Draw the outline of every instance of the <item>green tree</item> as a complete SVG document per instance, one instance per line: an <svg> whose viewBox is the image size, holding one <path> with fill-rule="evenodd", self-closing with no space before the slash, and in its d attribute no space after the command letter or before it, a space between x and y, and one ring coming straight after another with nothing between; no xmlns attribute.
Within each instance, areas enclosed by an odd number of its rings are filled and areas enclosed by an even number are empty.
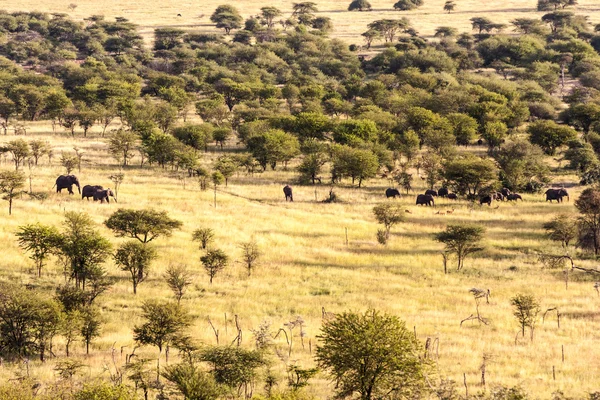
<svg viewBox="0 0 600 400"><path fill-rule="evenodd" d="M167 284L174 294L178 304L179 304L187 289L193 282L192 277L186 267L182 265L176 266L169 266L166 271L165 276L165 280Z"/></svg>
<svg viewBox="0 0 600 400"><path fill-rule="evenodd" d="M209 276L211 285L213 280L217 273L223 270L227 265L229 257L221 250L216 249L207 251L206 255L202 256L200 259L202 263L204 268Z"/></svg>
<svg viewBox="0 0 600 400"><path fill-rule="evenodd" d="M472 197L479 193L481 189L494 183L497 178L497 170L494 162L490 159L483 158L472 155L468 155L448 161L444 164L443 176L448 185L453 188L456 193L463 194L467 194Z"/></svg>
<svg viewBox="0 0 600 400"><path fill-rule="evenodd" d="M238 10L234 6L228 5L220 5L213 13L210 18L211 21L216 24L216 27L225 30L226 34L230 33L232 29L237 29L241 28L241 24L243 20Z"/></svg>
<svg viewBox="0 0 600 400"><path fill-rule="evenodd" d="M411 10L415 9L419 7L423 4L423 0L398 0L394 5L394 9L400 10L402 11Z"/></svg>
<svg viewBox="0 0 600 400"><path fill-rule="evenodd" d="M399 223L404 221L404 210L400 205L396 204L385 203L378 205L373 208L373 213L378 223L384 225L385 232L385 236L386 242L389 237L390 231L393 226Z"/></svg>
<svg viewBox="0 0 600 400"><path fill-rule="evenodd" d="M248 85L241 83L236 82L229 78L222 78L214 84L214 89L223 96L225 103L229 109L230 113L233 109L233 107L242 101L251 99L254 95L252 89Z"/></svg>
<svg viewBox="0 0 600 400"><path fill-rule="evenodd" d="M281 130L275 129L270 129L263 133L252 137L247 142L248 149L260 164L265 171L268 165L274 170L279 162L286 164L294 157L299 154L300 150L298 139L294 136Z"/></svg>
<svg viewBox="0 0 600 400"><path fill-rule="evenodd" d="M235 174L239 167L235 159L229 156L220 156L215 163L214 169L222 174L225 180L225 184L227 188L229 178L230 178Z"/></svg>
<svg viewBox="0 0 600 400"><path fill-rule="evenodd" d="M504 142L508 131L508 129L505 123L500 121L489 121L484 124L481 135L486 141L488 145L488 148L490 153Z"/></svg>
<svg viewBox="0 0 600 400"><path fill-rule="evenodd" d="M273 29L275 23L275 19L283 14L278 8L271 6L261 7L260 17L263 24L267 26L268 29Z"/></svg>
<svg viewBox="0 0 600 400"><path fill-rule="evenodd" d="M96 307L89 306L84 308L81 314L82 321L80 331L81 336L86 346L86 354L89 355L89 349L90 345L94 339L100 336L103 321L100 313Z"/></svg>
<svg viewBox="0 0 600 400"><path fill-rule="evenodd" d="M539 145L547 155L554 155L557 148L567 144L571 140L576 139L577 135L573 129L567 126L560 125L553 121L542 120L531 123L527 129L531 143Z"/></svg>
<svg viewBox="0 0 600 400"><path fill-rule="evenodd" d="M452 113L446 116L453 129L453 133L456 138L456 143L459 145L468 145L477 137L478 125L476 120L468 115L460 113Z"/></svg>
<svg viewBox="0 0 600 400"><path fill-rule="evenodd" d="M215 143L220 145L220 147L222 150L225 143L232 135L232 129L228 127L222 127L220 128L216 128L213 132L213 140L215 140Z"/></svg>
<svg viewBox="0 0 600 400"><path fill-rule="evenodd" d="M131 389L121 384L115 385L108 382L98 382L96 383L90 383L84 384L82 388L73 394L73 400L87 400L91 399L98 400L136 400L137 396Z"/></svg>
<svg viewBox="0 0 600 400"><path fill-rule="evenodd" d="M436 240L446 245L445 253L454 253L457 257L457 271L460 271L463 267L465 258L471 254L483 250L480 246L480 243L483 237L484 229L480 227L472 225L448 225L446 230L435 234L434 236Z"/></svg>
<svg viewBox="0 0 600 400"><path fill-rule="evenodd" d="M494 28L494 23L489 19L485 17L474 17L470 19L472 26L473 29L478 31L478 34L481 36L483 32L491 32Z"/></svg>
<svg viewBox="0 0 600 400"><path fill-rule="evenodd" d="M210 124L206 123L204 124L189 124L173 129L173 136L183 143L197 150L207 150L208 145L213 139L214 127Z"/></svg>
<svg viewBox="0 0 600 400"><path fill-rule="evenodd" d="M223 390L215 381L211 375L192 363L184 362L178 364L170 365L166 367L162 374L164 378L173 384L185 399L194 400L212 400L220 398L223 394Z"/></svg>
<svg viewBox="0 0 600 400"><path fill-rule="evenodd" d="M571 241L577 237L578 232L576 219L566 214L559 214L550 221L543 224L543 226L549 239L556 241L561 243L563 247L567 247Z"/></svg>
<svg viewBox="0 0 600 400"><path fill-rule="evenodd" d="M405 30L409 28L409 21L405 18L397 20L386 19L374 21L367 25L369 29L380 33L384 38L386 43L389 42L393 42L396 35L398 31Z"/></svg>
<svg viewBox="0 0 600 400"><path fill-rule="evenodd" d="M106 261L110 255L111 247L111 243L98 232L94 229L95 225L88 214L69 211L65 213L65 219L64 221L65 229L61 236L57 249L62 257L66 260L66 264L69 268L70 278L75 280L75 284L77 288L85 291L87 282L89 282L89 297L88 302L91 303L98 294L98 290L105 291L107 287L97 287L97 285L102 283L104 273L100 265Z"/></svg>
<svg viewBox="0 0 600 400"><path fill-rule="evenodd" d="M251 274L253 269L255 268L257 260L259 259L262 254L258 245L255 240L250 241L241 243L239 246L242 252L242 258L243 262L246 267L249 277Z"/></svg>
<svg viewBox="0 0 600 400"><path fill-rule="evenodd" d="M31 156L34 160L35 167L37 166L39 160L42 156L47 155L50 150L50 147L48 143L38 139L29 142L29 146L31 150Z"/></svg>
<svg viewBox="0 0 600 400"><path fill-rule="evenodd" d="M24 164L25 160L31 156L31 151L28 142L23 139L17 139L7 143L4 150L12 155L14 164L17 171L21 165Z"/></svg>
<svg viewBox="0 0 600 400"><path fill-rule="evenodd" d="M11 117L15 114L16 110L16 106L14 102L10 99L0 95L0 116L1 120L0 125L4 131L4 135L7 135L8 128Z"/></svg>
<svg viewBox="0 0 600 400"><path fill-rule="evenodd" d="M105 226L113 231L117 237L129 237L134 238L143 243L147 243L161 236L170 236L173 230L178 229L182 226L182 223L169 217L166 211L158 211L150 209L142 210L124 209L120 209L115 212L104 222Z"/></svg>
<svg viewBox="0 0 600 400"><path fill-rule="evenodd" d="M317 364L323 369L327 371L334 381L337 393L340 398L350 397L356 395L361 399L366 400L388 397L391 393L399 397L409 396L424 385L424 364L419 357L421 346L415 337L397 317L380 313L374 310L369 310L363 314L347 312L338 315L335 319L325 322L322 327L316 354Z"/></svg>
<svg viewBox="0 0 600 400"><path fill-rule="evenodd" d="M525 139L517 139L503 144L493 155L499 166L500 170L500 178L503 185L513 191L518 191L522 190L531 191L535 191L550 182L550 170L544 157L544 153L540 147L531 143Z"/></svg>
<svg viewBox="0 0 600 400"><path fill-rule="evenodd" d="M258 369L266 364L263 353L257 350L247 350L240 347L226 346L211 347L201 352L200 359L209 364L210 372L217 383L228 387L235 390L236 393L244 393L246 399L251 397L255 381L258 377Z"/></svg>
<svg viewBox="0 0 600 400"><path fill-rule="evenodd" d="M108 148L110 153L115 159L118 162L124 167L128 165L130 159L134 157L134 152L139 146L139 135L132 131L121 128L112 133L109 138Z"/></svg>
<svg viewBox="0 0 600 400"><path fill-rule="evenodd" d="M70 156L62 152L61 157L61 164L66 170L67 175L70 175L73 170L77 167L79 163L79 159L76 155Z"/></svg>
<svg viewBox="0 0 600 400"><path fill-rule="evenodd" d="M58 231L55 227L43 225L39 223L20 226L18 231L14 234L17 236L19 245L23 250L30 252L30 258L34 261L39 277L41 277L41 273L45 262L50 255L53 254L60 239L60 235Z"/></svg>
<svg viewBox="0 0 600 400"><path fill-rule="evenodd" d="M160 101L154 105L155 111L154 116L154 120L157 126L165 133L169 131L177 120L178 116L178 112L177 108L165 101Z"/></svg>
<svg viewBox="0 0 600 400"><path fill-rule="evenodd" d="M200 249L206 249L210 243L214 240L214 235L215 237L214 231L210 228L199 228L194 231L192 235L192 240L200 242Z"/></svg>
<svg viewBox="0 0 600 400"><path fill-rule="evenodd" d="M596 188L586 188L581 194L579 198L575 201L575 205L580 214L578 219L580 230L580 232L588 234L591 238L591 246L594 250L594 254L598 255L600 252L600 190Z"/></svg>
<svg viewBox="0 0 600 400"><path fill-rule="evenodd" d="M60 120L61 125L70 132L72 137L76 136L75 135L75 129L79 120L79 113L77 109L73 108L68 108L63 111Z"/></svg>
<svg viewBox="0 0 600 400"><path fill-rule="evenodd" d="M133 332L134 340L141 345L149 345L156 346L159 350L159 356L157 362L157 371L160 372L160 357L164 348L169 345L177 342L191 322L190 316L179 304L171 302L165 302L153 300L143 302L142 309L142 313L143 323L134 327Z"/></svg>
<svg viewBox="0 0 600 400"><path fill-rule="evenodd" d="M224 127L225 122L228 120L230 111L225 103L224 97L217 93L213 98L198 101L195 105L197 114L206 122L212 123L218 127Z"/></svg>
<svg viewBox="0 0 600 400"><path fill-rule="evenodd" d="M14 198L20 195L22 189L25 185L25 175L20 171L0 171L0 194L4 194L3 195L2 199L7 200L9 204L9 215L12 215L12 206Z"/></svg>
<svg viewBox="0 0 600 400"><path fill-rule="evenodd" d="M361 11L371 11L372 7L370 3L366 0L353 0L350 4L348 8L348 11L356 11L354 10Z"/></svg>
<svg viewBox="0 0 600 400"><path fill-rule="evenodd" d="M452 0L447 0L444 5L443 10L449 13L450 13L455 10L456 6L456 3Z"/></svg>
<svg viewBox="0 0 600 400"><path fill-rule="evenodd" d="M519 294L512 298L511 299L511 304L514 309L513 313L519 324L522 332L522 336L524 337L526 328L530 328L531 338L533 340L534 329L540 309L540 305L534 296L530 295Z"/></svg>
<svg viewBox="0 0 600 400"><path fill-rule="evenodd" d="M338 180L344 177L350 177L353 185L358 180L358 187L361 187L364 180L371 178L375 176L379 167L379 161L376 155L371 150L357 149L343 145L334 149L332 161L332 176L333 180Z"/></svg>
<svg viewBox="0 0 600 400"><path fill-rule="evenodd" d="M301 175L300 181L311 181L313 185L314 185L320 174L323 166L327 163L327 159L324 153L318 152L305 155L302 160L300 164L297 168Z"/></svg>
<svg viewBox="0 0 600 400"><path fill-rule="evenodd" d="M45 361L46 352L54 335L58 332L60 325L60 308L54 301L45 299L37 293L23 288L3 284L0 293L0 345L3 357L11 358L23 358L37 353L41 361Z"/></svg>
<svg viewBox="0 0 600 400"><path fill-rule="evenodd" d="M133 287L133 293L137 295L137 286L147 278L149 273L151 263L157 256L156 250L150 246L140 242L126 242L118 248L114 256L115 263L122 271L129 272L131 276L131 280Z"/></svg>

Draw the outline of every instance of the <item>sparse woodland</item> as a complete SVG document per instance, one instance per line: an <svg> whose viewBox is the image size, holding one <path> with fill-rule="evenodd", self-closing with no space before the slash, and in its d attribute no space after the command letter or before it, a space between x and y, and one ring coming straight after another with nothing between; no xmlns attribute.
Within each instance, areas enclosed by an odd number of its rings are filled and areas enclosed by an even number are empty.
<svg viewBox="0 0 600 400"><path fill-rule="evenodd" d="M434 0L403 0L388 5L390 17L371 19L350 44L334 36L335 25L316 2L293 3L289 10L267 5L252 15L236 4L221 4L206 15L211 29L189 29L169 24L153 29L150 42L134 19L91 14L82 19L73 17L79 5L69 4L70 14L0 10L0 181L3 255L0 264L0 399L304 399L339 398L382 399L417 398L459 399L598 398L600 250L600 27L578 10L578 1L540 0L529 16L497 23L492 12L471 17L469 31L442 23L429 35L419 33L419 11ZM379 13L376 4L355 0L340 12L349 16ZM461 11L460 0L438 3L442 16Z"/></svg>

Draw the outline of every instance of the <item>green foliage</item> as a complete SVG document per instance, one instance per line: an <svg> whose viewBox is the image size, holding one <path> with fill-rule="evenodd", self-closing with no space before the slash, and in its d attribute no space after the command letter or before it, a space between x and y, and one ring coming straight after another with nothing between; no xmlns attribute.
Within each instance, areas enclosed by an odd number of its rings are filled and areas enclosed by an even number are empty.
<svg viewBox="0 0 600 400"><path fill-rule="evenodd" d="M79 159L76 155L70 156L62 152L61 157L61 161L60 159L61 164L66 170L67 175L70 175L73 170L78 167L79 163Z"/></svg>
<svg viewBox="0 0 600 400"><path fill-rule="evenodd" d="M589 241L583 241L583 244L593 248L594 252L596 255L600 253L600 190L596 188L586 188L575 202L575 206L580 213L579 222L580 232L591 237Z"/></svg>
<svg viewBox="0 0 600 400"><path fill-rule="evenodd" d="M543 149L546 154L550 155L554 155L557 148L567 144L571 140L576 138L576 132L570 127L557 124L553 121L536 121L528 126L527 130L531 143L538 145Z"/></svg>
<svg viewBox="0 0 600 400"><path fill-rule="evenodd" d="M398 0L394 5L394 9L395 9L403 11L415 9L419 7L423 4L423 0Z"/></svg>
<svg viewBox="0 0 600 400"><path fill-rule="evenodd" d="M25 184L25 177L23 173L19 171L0 171L0 194L4 194L3 195L2 199L8 201L9 205L9 215L13 214L12 213L12 207L13 199L22 193L18 190L23 188Z"/></svg>
<svg viewBox="0 0 600 400"><path fill-rule="evenodd" d="M377 222L384 225L386 239L388 239L391 228L395 225L399 223L404 221L404 211L401 205L388 203L384 203L376 206L373 209L373 213Z"/></svg>
<svg viewBox="0 0 600 400"><path fill-rule="evenodd" d="M105 226L113 231L117 237L129 237L134 238L143 243L147 243L161 236L170 236L173 230L178 229L182 226L182 223L169 217L166 211L158 211L150 209L144 210L120 209L115 212L104 222Z"/></svg>
<svg viewBox="0 0 600 400"><path fill-rule="evenodd" d="M200 125L194 124L189 124L173 129L172 135L186 145L198 150L206 150L209 142L213 140L214 127L210 124L205 123Z"/></svg>
<svg viewBox="0 0 600 400"><path fill-rule="evenodd" d="M239 166L235 159L229 156L220 156L217 160L214 167L216 171L220 172L224 176L226 187L230 178L238 171Z"/></svg>
<svg viewBox="0 0 600 400"><path fill-rule="evenodd" d="M136 400L137 398L136 394L129 388L123 385L115 385L105 382L98 382L84 385L82 389L73 394L73 400L88 400L92 399L97 400Z"/></svg>
<svg viewBox="0 0 600 400"><path fill-rule="evenodd" d="M242 259L248 272L248 276L250 276L253 269L255 268L257 260L259 259L262 254L258 245L255 240L250 241L241 243L239 246L242 252Z"/></svg>
<svg viewBox="0 0 600 400"><path fill-rule="evenodd" d="M375 122L368 120L345 120L338 123L333 130L333 138L336 143L348 145L354 147L358 147L365 143L373 142L377 139L378 131Z"/></svg>
<svg viewBox="0 0 600 400"><path fill-rule="evenodd" d="M214 400L220 398L223 394L223 388L217 384L211 374L204 371L200 368L190 363L186 362L167 366L161 375L174 385L179 392L183 395L186 400Z"/></svg>
<svg viewBox="0 0 600 400"><path fill-rule="evenodd" d="M100 336L103 320L100 313L97 308L89 306L83 309L81 313L81 320L80 333L82 338L86 345L86 354L89 354L89 347L92 341L96 338Z"/></svg>
<svg viewBox="0 0 600 400"><path fill-rule="evenodd" d="M511 298L510 302L514 309L513 313L521 328L523 338L525 334L525 328L529 328L531 333L531 339L533 340L534 329L540 309L539 303L535 297L531 295L519 294Z"/></svg>
<svg viewBox="0 0 600 400"><path fill-rule="evenodd" d="M194 231L192 235L192 240L200 242L200 249L206 249L211 242L213 242L215 234L213 229L209 228L199 228Z"/></svg>
<svg viewBox="0 0 600 400"><path fill-rule="evenodd" d="M550 170L544 158L543 150L538 146L532 144L528 141L523 139L518 139L504 143L493 155L500 168L500 176L503 186L508 188L513 191L519 191L523 190L530 191L534 188L541 187L550 182Z"/></svg>
<svg viewBox="0 0 600 400"><path fill-rule="evenodd" d="M19 231L15 233L18 239L19 246L24 250L30 252L30 258L34 261L39 277L41 277L41 273L44 263L47 259L56 249L60 240L60 235L56 227L43 225L39 223L35 224L30 224L19 227Z"/></svg>
<svg viewBox="0 0 600 400"><path fill-rule="evenodd" d="M165 346L174 343L184 333L184 329L190 325L191 319L187 312L177 303L153 300L149 301L145 301L142 306L142 315L144 322L140 325L134 326L134 340L141 345L152 345L157 347L160 354Z"/></svg>
<svg viewBox="0 0 600 400"><path fill-rule="evenodd" d="M118 248L114 256L115 264L123 271L128 272L131 276L131 281L133 285L133 293L137 294L137 286L147 278L149 273L150 264L157 256L156 250L149 245L139 242L126 242Z"/></svg>
<svg viewBox="0 0 600 400"><path fill-rule="evenodd" d="M217 273L223 270L227 265L229 258L222 250L218 249L208 250L206 254L200 258L204 268L209 276L211 285L213 280Z"/></svg>
<svg viewBox="0 0 600 400"><path fill-rule="evenodd" d="M26 159L31 156L31 151L28 142L23 139L17 139L8 142L4 147L3 150L11 154L13 158L13 162L15 163L15 169L18 170L20 166L24 164Z"/></svg>
<svg viewBox="0 0 600 400"><path fill-rule="evenodd" d="M496 182L497 176L497 170L495 164L491 159L483 158L472 155L467 155L446 162L444 163L443 176L448 185L457 193L462 194L467 194L471 196L478 194L481 189L487 186L492 185Z"/></svg>
<svg viewBox="0 0 600 400"><path fill-rule="evenodd" d="M115 159L118 162L124 167L128 165L130 159L134 156L134 152L137 148L139 139L139 135L132 131L120 128L112 133L109 138L108 148L110 153Z"/></svg>
<svg viewBox="0 0 600 400"><path fill-rule="evenodd" d="M372 7L370 3L366 0L353 0L350 4L348 8L348 11L356 11L354 10L361 11L371 11Z"/></svg>
<svg viewBox="0 0 600 400"><path fill-rule="evenodd" d="M561 243L563 247L567 247L572 240L576 238L578 233L577 222L574 218L566 214L559 214L550 221L543 224L543 226L549 239L556 241Z"/></svg>
<svg viewBox="0 0 600 400"><path fill-rule="evenodd" d="M241 28L242 18L240 15L238 10L234 6L228 5L220 5L213 13L210 18L211 21L215 23L217 28L224 29L227 35L230 33L232 29L237 29Z"/></svg>
<svg viewBox="0 0 600 400"><path fill-rule="evenodd" d="M508 130L506 124L500 121L491 121L484 124L481 135L487 142L490 153L496 148L500 146L505 140Z"/></svg>
<svg viewBox="0 0 600 400"><path fill-rule="evenodd" d="M287 163L300 152L298 139L294 136L281 130L271 129L263 133L250 137L247 141L248 150L256 159L265 171L268 165L274 170L278 163Z"/></svg>
<svg viewBox="0 0 600 400"><path fill-rule="evenodd" d="M480 246L480 242L483 238L484 230L482 227L471 225L448 225L446 230L435 234L434 236L436 240L446 245L445 252L448 253L455 253L457 257L457 271L460 271L464 265L464 259L471 254L483 250Z"/></svg>
<svg viewBox="0 0 600 400"><path fill-rule="evenodd" d="M341 145L333 148L332 169L332 177L335 182L345 177L350 177L353 185L357 179L359 188L364 180L374 177L379 167L379 162L377 156L370 150L357 149L347 146Z"/></svg>
<svg viewBox="0 0 600 400"><path fill-rule="evenodd" d="M414 336L397 317L380 313L374 310L369 310L364 314L345 312L337 315L335 319L325 322L322 327L316 354L317 363L335 381L337 394L341 397L359 396L363 399L375 399L392 392L399 396L412 397L424 383L424 366L418 355L422 347Z"/></svg>
<svg viewBox="0 0 600 400"><path fill-rule="evenodd" d="M225 346L219 347L211 347L201 352L200 359L208 363L210 368L210 372L218 384L221 384L233 389L238 393L244 393L247 395L251 392L255 381L258 376L258 369L266 364L263 353L256 350L247 350L240 347Z"/></svg>
<svg viewBox="0 0 600 400"><path fill-rule="evenodd" d="M169 266L165 273L165 280L170 289L172 290L178 303L180 303L181 299L187 290L188 286L192 284L192 278L191 274L187 271L186 267L181 265L177 266Z"/></svg>

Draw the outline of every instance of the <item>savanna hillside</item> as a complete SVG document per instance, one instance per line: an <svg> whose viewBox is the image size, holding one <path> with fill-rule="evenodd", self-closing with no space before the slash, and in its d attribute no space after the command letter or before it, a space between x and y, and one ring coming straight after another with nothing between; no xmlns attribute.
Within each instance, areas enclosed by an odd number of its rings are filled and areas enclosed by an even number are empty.
<svg viewBox="0 0 600 400"><path fill-rule="evenodd" d="M384 368L378 373L413 372L401 378L396 375L375 386L383 398L596 398L599 379L597 258L600 247L600 160L600 34L585 13L595 5L582 1L578 5L526 4L458 2L452 13L443 12L444 2L428 1L411 11L392 11L393 4L372 3L372 12L348 12L342 3L280 5L213 6L184 3L149 6L79 3L67 15L11 10L0 14L0 119L3 129L0 186L7 200L2 227L0 338L2 398L130 399L137 398L261 398L284 399L329 398L342 389L333 382L333 367L322 358L329 347L322 330L370 309L399 317L406 325L398 327L409 363ZM116 192L103 203L52 188L59 175L76 174L80 185L101 185ZM472 247L461 269L447 235L461 228L471 229L464 242ZM434 197L435 207L414 205L418 193L445 187L458 198ZM515 316L516 302L532 305L520 324ZM524 201L504 201L500 189L520 194ZM361 58L354 43L365 47L370 39L372 56ZM30 6L51 13L66 10L50 4ZM386 188L397 187L403 197L385 199ZM567 189L568 197L544 193L550 187ZM287 202L281 188L292 185L294 202ZM356 397L360 390L352 386L343 395ZM383 332L378 328L365 336L365 341ZM27 11L29 3L6 5ZM159 236L144 244L144 232Z"/></svg>

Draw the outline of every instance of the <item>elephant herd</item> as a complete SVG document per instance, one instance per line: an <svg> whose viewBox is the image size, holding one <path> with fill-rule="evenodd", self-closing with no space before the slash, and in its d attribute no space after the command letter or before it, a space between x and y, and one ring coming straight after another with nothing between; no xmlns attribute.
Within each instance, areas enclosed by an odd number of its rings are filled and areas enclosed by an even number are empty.
<svg viewBox="0 0 600 400"><path fill-rule="evenodd" d="M61 175L56 180L55 184L57 193L61 193L63 189L67 189L70 195L74 194L73 189L73 185L77 186L78 192L82 195L82 199L87 199L91 198L95 201L99 201L102 203L106 202L109 203L109 198L112 197L115 201L117 201L113 191L109 188L105 189L99 185L86 185L81 189L78 178L74 175Z"/></svg>
<svg viewBox="0 0 600 400"><path fill-rule="evenodd" d="M446 188L444 187L437 190L432 189L426 190L424 194L418 194L416 200L416 205L435 206L435 197L440 197L447 198L451 200L457 200L458 198L457 194L451 192ZM481 205L487 204L489 207L493 201L513 201L524 200L520 194L511 192L508 188L504 188L499 191L480 196L479 203ZM569 200L569 195L566 189L562 188L552 188L545 191L546 200L551 202L555 200L559 203L562 202L565 196ZM386 198L392 198L401 197L400 192L394 188L388 188L385 192Z"/></svg>

